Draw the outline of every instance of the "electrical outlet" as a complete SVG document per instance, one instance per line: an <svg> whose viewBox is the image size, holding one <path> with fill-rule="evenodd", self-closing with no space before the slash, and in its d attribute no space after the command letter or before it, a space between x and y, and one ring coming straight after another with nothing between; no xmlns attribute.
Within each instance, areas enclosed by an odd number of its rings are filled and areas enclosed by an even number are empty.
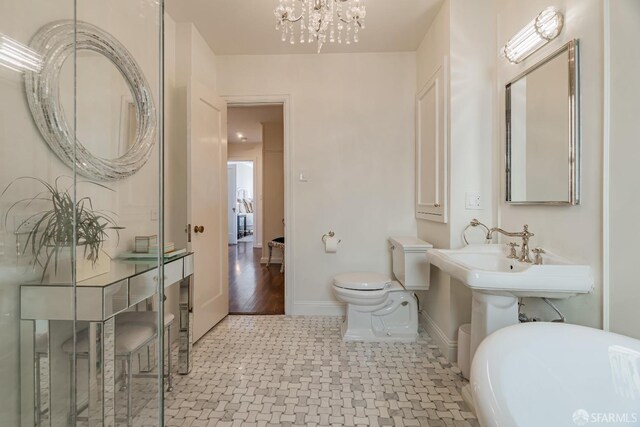
<svg viewBox="0 0 640 427"><path fill-rule="evenodd" d="M467 192L465 195L466 200L465 201L465 208L468 210L478 210L483 209L482 204L482 199L480 193L476 192Z"/></svg>

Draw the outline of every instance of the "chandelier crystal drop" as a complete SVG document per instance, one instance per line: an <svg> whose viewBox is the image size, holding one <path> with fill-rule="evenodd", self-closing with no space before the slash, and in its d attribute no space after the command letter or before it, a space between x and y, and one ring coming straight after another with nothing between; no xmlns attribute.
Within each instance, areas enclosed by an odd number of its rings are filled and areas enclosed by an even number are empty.
<svg viewBox="0 0 640 427"><path fill-rule="evenodd" d="M276 17L276 30L281 31L281 38L283 42L296 43L317 43L317 52L319 53L325 43L333 43L344 44L358 43L360 30L364 29L366 13L365 0L280 0L279 6L273 11Z"/></svg>

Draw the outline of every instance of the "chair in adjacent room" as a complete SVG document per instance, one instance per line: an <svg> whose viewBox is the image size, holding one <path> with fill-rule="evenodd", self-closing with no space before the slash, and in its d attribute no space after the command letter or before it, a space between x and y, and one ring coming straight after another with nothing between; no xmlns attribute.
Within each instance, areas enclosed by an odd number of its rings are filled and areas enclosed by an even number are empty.
<svg viewBox="0 0 640 427"><path fill-rule="evenodd" d="M274 247L282 249L282 262L280 272L282 273L284 272L285 258L285 237L278 237L268 242L269 252L268 260L266 266L269 267L272 257L272 252Z"/></svg>

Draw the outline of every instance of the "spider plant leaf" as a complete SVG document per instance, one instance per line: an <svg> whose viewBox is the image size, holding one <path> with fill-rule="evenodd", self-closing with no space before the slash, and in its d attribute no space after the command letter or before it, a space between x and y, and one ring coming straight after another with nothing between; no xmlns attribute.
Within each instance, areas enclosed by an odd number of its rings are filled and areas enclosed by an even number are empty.
<svg viewBox="0 0 640 427"><path fill-rule="evenodd" d="M42 198L37 198L37 200L34 196L34 198L26 198L18 201L12 204L7 210L5 214L4 222L5 226L8 224L8 218L11 212L14 208L20 204L24 203L28 204L25 206L28 207L30 203L34 201L35 200L50 201L50 199Z"/></svg>
<svg viewBox="0 0 640 427"><path fill-rule="evenodd" d="M94 181L82 180L81 181L77 181L77 184L91 184L108 190L112 192L115 192L115 190L105 185Z"/></svg>

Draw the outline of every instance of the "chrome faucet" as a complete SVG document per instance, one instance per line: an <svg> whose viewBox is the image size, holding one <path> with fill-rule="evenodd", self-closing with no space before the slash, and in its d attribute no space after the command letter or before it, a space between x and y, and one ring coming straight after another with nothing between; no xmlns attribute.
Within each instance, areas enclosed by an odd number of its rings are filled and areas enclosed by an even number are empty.
<svg viewBox="0 0 640 427"><path fill-rule="evenodd" d="M487 240L489 241L493 239L493 233L497 232L509 237L518 237L522 238L522 245L521 253L518 259L522 262L528 263L532 263L532 260L530 258L529 243L529 239L534 236L534 233L529 232L528 225L525 224L522 232L509 232L502 229L498 227L491 228L487 235ZM511 249L515 250L514 245Z"/></svg>

